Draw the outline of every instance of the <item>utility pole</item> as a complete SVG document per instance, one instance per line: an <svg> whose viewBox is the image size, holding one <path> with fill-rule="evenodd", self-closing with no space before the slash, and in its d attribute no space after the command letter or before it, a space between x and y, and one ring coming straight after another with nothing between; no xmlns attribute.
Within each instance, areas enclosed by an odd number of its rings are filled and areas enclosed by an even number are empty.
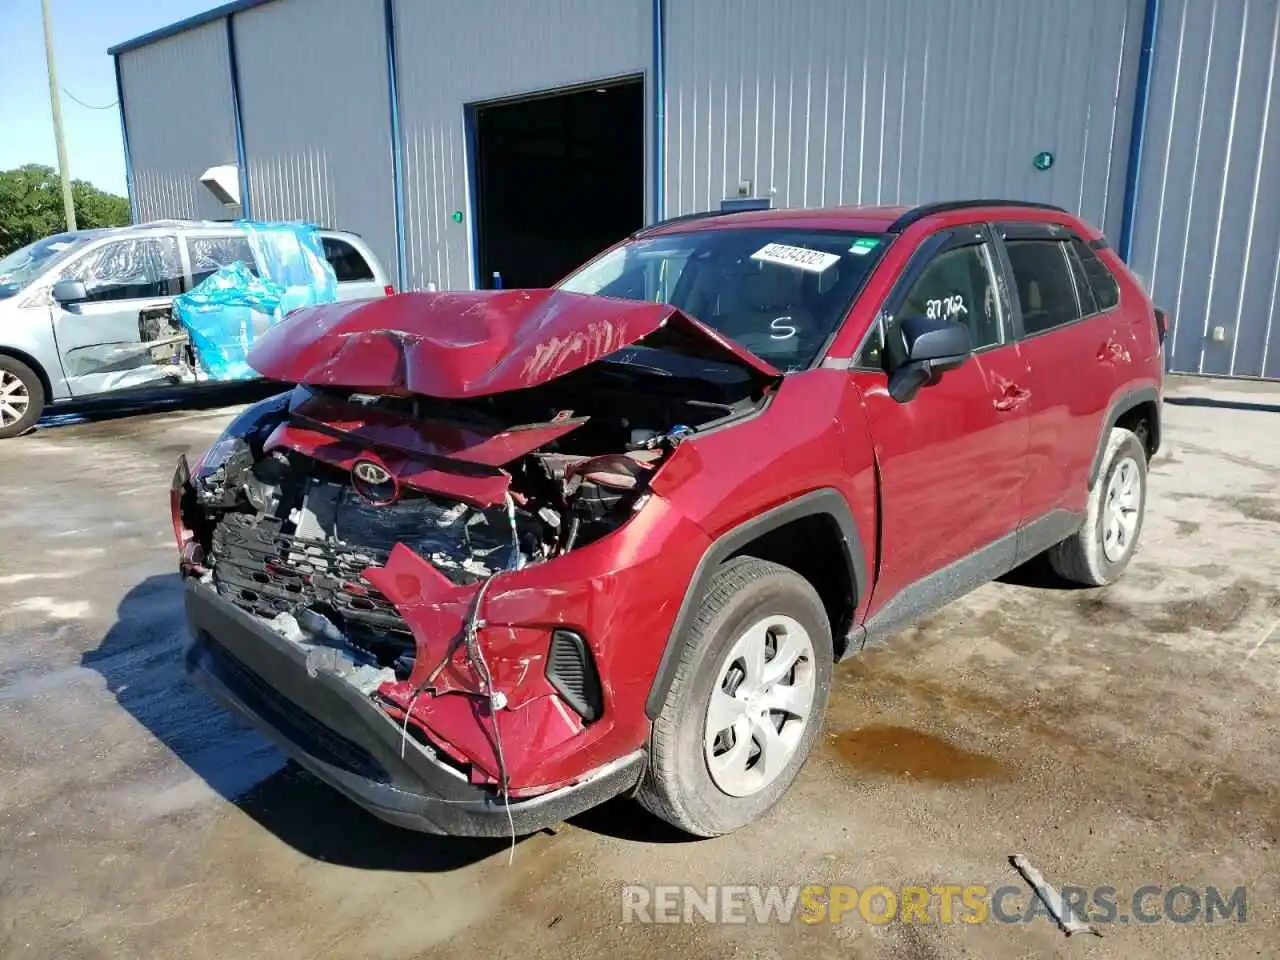
<svg viewBox="0 0 1280 960"><path fill-rule="evenodd" d="M57 81L49 0L41 0L46 58L48 74L52 115L60 180L63 198L67 231L75 231L77 227L66 150L61 111L59 86Z"/></svg>

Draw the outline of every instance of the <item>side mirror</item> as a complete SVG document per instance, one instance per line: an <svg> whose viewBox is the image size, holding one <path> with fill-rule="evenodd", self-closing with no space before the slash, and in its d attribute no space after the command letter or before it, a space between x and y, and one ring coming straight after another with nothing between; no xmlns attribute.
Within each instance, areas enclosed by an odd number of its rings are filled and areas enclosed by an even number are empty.
<svg viewBox="0 0 1280 960"><path fill-rule="evenodd" d="M88 295L84 283L77 280L61 280L54 284L51 291L53 299L60 304L71 304L81 302L87 299Z"/></svg>
<svg viewBox="0 0 1280 960"><path fill-rule="evenodd" d="M932 382L942 373L959 367L970 355L972 351L968 327L963 324L941 319L914 316L902 318L898 326L899 333L902 339L898 352L903 359L890 372L888 388L891 396L901 404L910 401L921 388Z"/></svg>

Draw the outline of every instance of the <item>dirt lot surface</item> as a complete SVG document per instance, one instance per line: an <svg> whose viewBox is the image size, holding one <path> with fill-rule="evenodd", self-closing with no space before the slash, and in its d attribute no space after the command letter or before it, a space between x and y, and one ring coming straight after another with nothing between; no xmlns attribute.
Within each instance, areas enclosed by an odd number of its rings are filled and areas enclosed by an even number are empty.
<svg viewBox="0 0 1280 960"><path fill-rule="evenodd" d="M674 836L628 802L615 802L555 831L521 840L509 867L507 845L406 834L372 819L296 768L186 684L181 665L185 635L166 496L175 456L207 446L234 410L182 410L51 426L0 446L0 957L50 957L597 957L1262 957L1280 957L1280 390L1185 380L1170 388L1165 443L1153 466L1142 552L1119 585L1098 591L1060 589L1034 568L983 588L876 651L838 667L825 739L790 794L768 819L731 837L694 844ZM1120 915L1142 885L1247 888L1247 922L1110 923L1098 937L1064 937L1051 923L868 923L853 912L842 923L622 924L621 885L706 884L1020 885L1006 858L1021 852L1055 884L1116 887ZM1025 886L1006 911L1026 909Z"/></svg>

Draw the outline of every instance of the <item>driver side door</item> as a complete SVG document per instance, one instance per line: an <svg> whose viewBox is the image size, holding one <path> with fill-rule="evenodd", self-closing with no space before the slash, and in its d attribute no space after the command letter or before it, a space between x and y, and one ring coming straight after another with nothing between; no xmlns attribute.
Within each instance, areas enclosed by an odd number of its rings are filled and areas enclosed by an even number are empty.
<svg viewBox="0 0 1280 960"><path fill-rule="evenodd" d="M856 358L852 378L862 397L879 470L881 494L880 565L869 610L890 631L896 618L905 622L1013 566L1029 440L1027 366L1010 325L1011 314L994 244L984 226L947 230L924 241L882 306L878 323ZM896 324L909 315L966 324L974 353L962 365L935 378L906 402L898 402L887 392Z"/></svg>
<svg viewBox="0 0 1280 960"><path fill-rule="evenodd" d="M125 238L109 241L82 254L62 271L58 280L77 280L85 285L86 299L73 303L53 303L53 328L66 380L73 396L84 396L137 386L169 382L177 372L167 356L155 356L156 344L144 342L142 317L162 312L184 288L184 274L176 235Z"/></svg>

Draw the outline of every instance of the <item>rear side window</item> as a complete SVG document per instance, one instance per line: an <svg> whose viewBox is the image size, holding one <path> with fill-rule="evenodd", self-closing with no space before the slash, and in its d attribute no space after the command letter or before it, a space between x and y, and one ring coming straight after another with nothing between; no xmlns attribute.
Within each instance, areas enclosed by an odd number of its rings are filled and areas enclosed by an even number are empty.
<svg viewBox="0 0 1280 960"><path fill-rule="evenodd" d="M1076 296L1071 264L1066 242L1052 240L1009 240L1006 245L1021 306L1025 334L1029 335L1045 331L1080 319L1082 315Z"/></svg>
<svg viewBox="0 0 1280 960"><path fill-rule="evenodd" d="M196 285L221 268L241 261L253 275L260 275L247 236L240 235L228 235L224 236L211 236L189 237L187 241L191 265L193 285Z"/></svg>
<svg viewBox="0 0 1280 960"><path fill-rule="evenodd" d="M1117 282L1106 265L1087 244L1076 238L1072 243L1072 248L1083 272L1085 282L1099 311L1109 310L1117 305L1119 300L1119 291Z"/></svg>
<svg viewBox="0 0 1280 960"><path fill-rule="evenodd" d="M322 237L324 255L334 270L338 282L374 281L373 270L357 249L351 244L338 238Z"/></svg>

